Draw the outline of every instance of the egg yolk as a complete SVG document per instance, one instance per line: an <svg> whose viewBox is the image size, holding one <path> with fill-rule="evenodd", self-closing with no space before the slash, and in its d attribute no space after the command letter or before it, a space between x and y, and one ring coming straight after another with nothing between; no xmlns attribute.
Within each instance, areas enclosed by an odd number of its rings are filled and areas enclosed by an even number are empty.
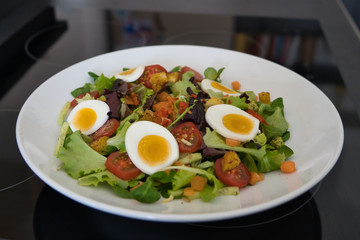
<svg viewBox="0 0 360 240"><path fill-rule="evenodd" d="M129 75L133 73L136 69L137 68L133 68L131 69L130 69L126 71L119 73L119 75Z"/></svg>
<svg viewBox="0 0 360 240"><path fill-rule="evenodd" d="M224 116L222 120L225 127L232 132L240 134L249 134L253 128L254 127L254 123L248 118L242 115L238 114L228 114Z"/></svg>
<svg viewBox="0 0 360 240"><path fill-rule="evenodd" d="M83 108L76 112L76 113L74 116L73 121L72 121L75 128L81 131L86 131L90 129L94 124L96 122L97 116L96 112L93 109L89 108Z"/></svg>
<svg viewBox="0 0 360 240"><path fill-rule="evenodd" d="M212 83L211 81L211 86L214 88L226 93L232 94L236 93L236 92L217 82L213 81Z"/></svg>
<svg viewBox="0 0 360 240"><path fill-rule="evenodd" d="M141 139L138 145L138 151L140 156L144 163L148 165L149 166L155 166L160 165L167 161L169 157L171 152L170 145L166 139L160 136L156 135L147 135Z"/></svg>

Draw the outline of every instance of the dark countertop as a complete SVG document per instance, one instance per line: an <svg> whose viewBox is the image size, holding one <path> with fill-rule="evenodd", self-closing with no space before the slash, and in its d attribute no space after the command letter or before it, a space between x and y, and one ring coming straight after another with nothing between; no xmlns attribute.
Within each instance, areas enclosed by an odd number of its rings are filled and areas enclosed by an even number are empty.
<svg viewBox="0 0 360 240"><path fill-rule="evenodd" d="M360 136L360 96L357 92L360 88L358 78L360 74L360 49L359 30L340 1L294 1L290 4L284 0L268 1L224 1L216 0L206 1L179 2L176 7L168 1L116 1L106 0L99 6L97 1L41 1L34 7L17 1L8 5L9 12L0 11L0 29L2 33L0 40L0 66L2 77L0 84L0 117L3 136L0 141L2 155L0 159L0 239L137 239L141 237L166 239L201 238L216 239L226 234L256 239L269 236L280 239L358 239L360 231L356 226L360 226L360 189L357 185L357 173L360 166L357 154L358 140ZM270 210L246 217L217 222L189 224L148 222L119 217L88 208L63 196L43 183L28 167L18 151L14 134L17 115L28 96L42 83L59 71L77 62L99 54L132 47L162 44L187 44L213 46L241 51L274 61L302 75L321 89L335 105L343 121L345 136L343 150L337 163L327 176L311 190L290 202ZM277 41L277 48L270 48L270 41ZM236 37L242 35L245 42L236 42Z"/></svg>

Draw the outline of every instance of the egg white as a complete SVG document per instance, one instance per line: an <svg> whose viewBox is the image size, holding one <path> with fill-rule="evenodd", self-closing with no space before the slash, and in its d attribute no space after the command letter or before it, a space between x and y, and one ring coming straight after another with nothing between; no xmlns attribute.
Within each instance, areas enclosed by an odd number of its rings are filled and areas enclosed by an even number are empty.
<svg viewBox="0 0 360 240"><path fill-rule="evenodd" d="M225 94L223 95L234 96L240 96L241 94L234 91L236 93L227 93L220 90L211 86L211 83L215 81L207 79L206 79L203 79L201 82L201 88L204 92L209 93L209 90L211 90L215 92L219 92ZM224 85L219 83L219 84L224 86L225 87L230 89L231 91L232 89Z"/></svg>
<svg viewBox="0 0 360 240"><path fill-rule="evenodd" d="M115 76L118 79L120 79L127 82L132 82L137 80L143 73L145 69L145 67L144 65L140 65L136 67L132 73L123 75L123 74L120 73Z"/></svg>
<svg viewBox="0 0 360 240"><path fill-rule="evenodd" d="M244 142L251 140L255 137L259 130L259 120L254 117L246 112L232 105L226 104L219 104L209 107L205 115L205 118L208 124L220 134L224 137ZM249 119L253 122L253 127L249 134L241 134L233 132L226 128L223 124L223 117L228 114L238 114L244 116Z"/></svg>
<svg viewBox="0 0 360 240"><path fill-rule="evenodd" d="M160 125L153 122L147 121L139 121L132 124L128 129L125 136L125 144L126 150L128 154L134 165L138 168L143 172L150 175L174 163L179 157L179 148L176 140L172 134L164 127ZM150 166L143 162L139 154L138 149L138 145L141 139L148 135L156 135L160 136L164 138L168 141L171 151L170 155L167 160L163 164L155 166Z"/></svg>
<svg viewBox="0 0 360 240"><path fill-rule="evenodd" d="M67 121L72 131L74 132L78 130L73 124L73 120L75 116L78 111L84 108L89 108L93 109L96 113L97 117L95 122L90 129L86 130L87 131L82 131L82 134L87 135L89 135L93 133L101 127L108 120L108 116L107 114L110 110L109 106L104 102L99 100L88 100L81 102L72 109L68 116Z"/></svg>

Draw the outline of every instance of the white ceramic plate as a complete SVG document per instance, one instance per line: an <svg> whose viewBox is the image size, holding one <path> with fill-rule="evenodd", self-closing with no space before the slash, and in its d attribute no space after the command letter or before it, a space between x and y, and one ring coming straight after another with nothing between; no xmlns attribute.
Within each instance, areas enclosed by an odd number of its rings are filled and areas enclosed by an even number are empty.
<svg viewBox="0 0 360 240"><path fill-rule="evenodd" d="M16 134L18 145L23 157L32 170L48 185L70 198L90 207L110 213L137 219L174 222L191 222L220 220L243 216L266 210L284 203L300 195L310 189L325 177L337 161L343 145L343 126L337 111L329 99L314 85L299 75L281 66L257 57L233 51L215 48L194 46L179 46L167 45L136 48L109 53L86 60L70 67L53 76L36 89L23 105L17 121ZM228 84L236 79L242 83L242 90L252 90L256 92L270 91L272 99L282 96L285 104L285 116L290 124L291 138L287 143L295 152L292 160L296 162L297 170L294 174L284 174L278 171L266 174L265 180L255 185L241 189L239 195L219 197L208 203L198 200L189 203L178 200L167 203L142 204L134 200L123 199L116 196L110 188L81 187L63 171L57 170L60 161L53 155L59 132L57 121L58 115L64 103L72 99L70 91L91 80L86 73L92 71L96 73L113 74L125 67L133 67L141 64L160 64L169 70L176 66L189 66L201 72L211 65L217 69L226 67L221 79Z"/></svg>

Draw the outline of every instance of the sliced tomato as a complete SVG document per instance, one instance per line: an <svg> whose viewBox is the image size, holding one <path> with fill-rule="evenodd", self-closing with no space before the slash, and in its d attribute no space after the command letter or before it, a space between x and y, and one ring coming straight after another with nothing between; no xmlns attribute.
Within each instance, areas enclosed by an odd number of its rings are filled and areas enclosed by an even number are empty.
<svg viewBox="0 0 360 240"><path fill-rule="evenodd" d="M223 158L220 158L215 161L215 171L216 175L219 179L221 181L227 185L232 186L238 186L240 189L248 184L250 180L250 176L251 176L249 171L244 164L240 163L237 167L231 170L226 170L228 171L223 172L222 167L222 162Z"/></svg>
<svg viewBox="0 0 360 240"><path fill-rule="evenodd" d="M183 74L189 71L194 72L194 77L195 81L200 82L204 79L203 78L202 74L201 74L195 70L187 66L183 66L185 67L182 67L180 72L182 73L180 74Z"/></svg>
<svg viewBox="0 0 360 240"><path fill-rule="evenodd" d="M91 137L94 141L95 140L101 137L105 136L109 137L113 135L116 131L120 124L120 123L117 119L113 118L106 120L105 124L92 134Z"/></svg>
<svg viewBox="0 0 360 240"><path fill-rule="evenodd" d="M97 91L91 91L93 92L83 93L79 95L75 98L74 98L70 104L70 107L73 108L78 104L77 100L80 99L81 99L87 94L88 94L95 99L99 98L100 96L99 92Z"/></svg>
<svg viewBox="0 0 360 240"><path fill-rule="evenodd" d="M260 122L266 124L264 125L268 125L268 123L266 121L261 115L254 111L250 109L247 109L246 112L248 113L259 120Z"/></svg>
<svg viewBox="0 0 360 240"><path fill-rule="evenodd" d="M150 79L151 77L154 73L165 72L167 73L167 70L163 67L161 65L155 64L157 65L152 65L146 66L144 72L141 77L137 80L139 84L140 83L143 82L145 87L149 88L150 89L152 88L152 84L150 83Z"/></svg>
<svg viewBox="0 0 360 240"><path fill-rule="evenodd" d="M121 179L127 181L136 178L141 172L132 162L127 154L128 153L120 153L120 151L116 151L116 152L111 153L108 157L105 163L105 165L110 172Z"/></svg>
<svg viewBox="0 0 360 240"><path fill-rule="evenodd" d="M180 152L187 153L191 153L196 151L201 147L202 143L202 137L200 132L197 128L194 123L190 122L185 122L174 128L171 132L174 136L178 143Z"/></svg>

